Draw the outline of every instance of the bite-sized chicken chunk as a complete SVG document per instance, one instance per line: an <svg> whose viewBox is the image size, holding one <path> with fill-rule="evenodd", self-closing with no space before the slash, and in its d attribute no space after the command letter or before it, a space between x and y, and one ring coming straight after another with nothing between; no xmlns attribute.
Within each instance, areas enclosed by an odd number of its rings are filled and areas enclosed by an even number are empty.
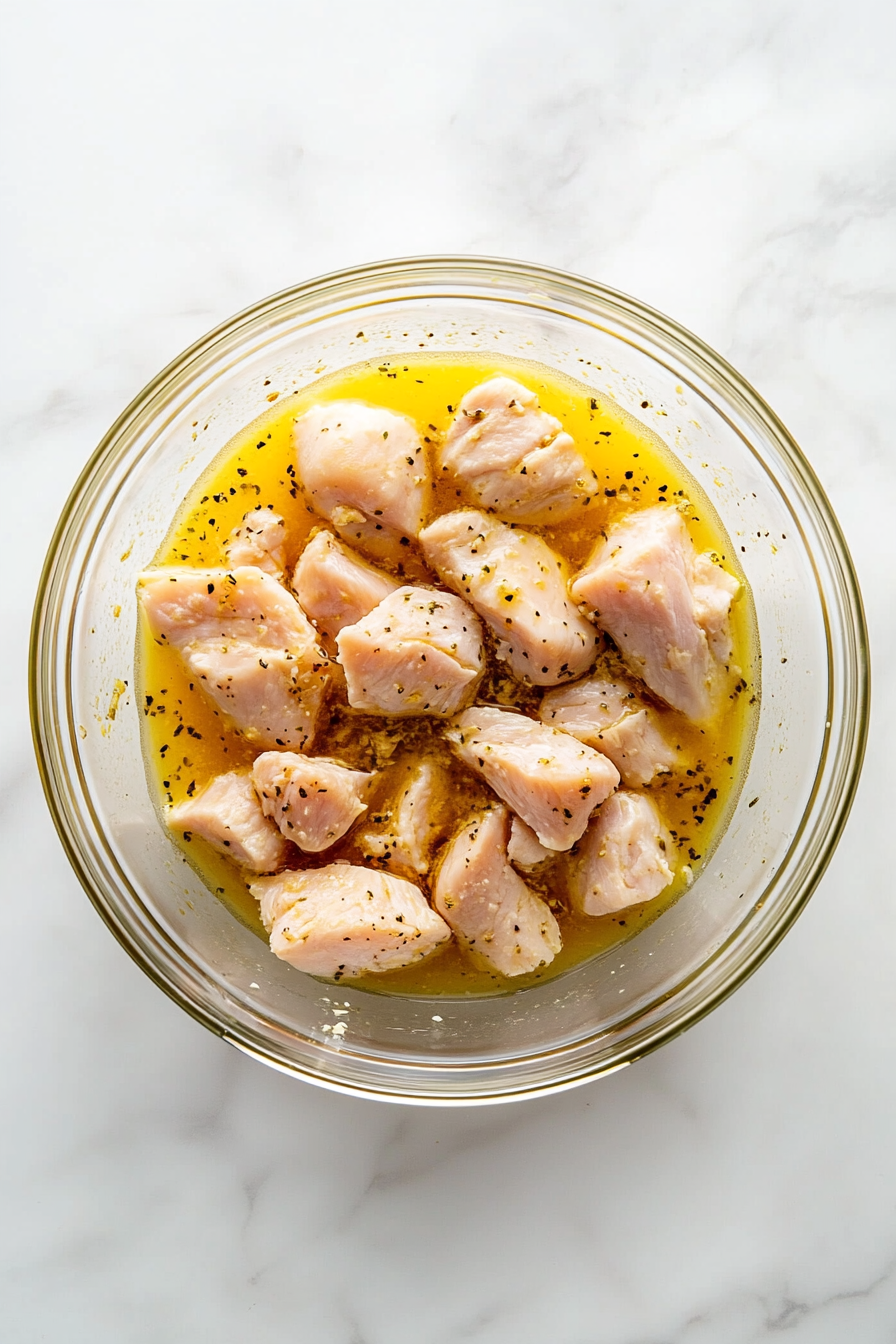
<svg viewBox="0 0 896 1344"><path fill-rule="evenodd" d="M455 595L406 585L385 598L363 620L342 629L337 637L338 659L346 675L348 701L353 708L393 715L451 715L471 700L484 668L481 625L472 609Z"/></svg>
<svg viewBox="0 0 896 1344"><path fill-rule="evenodd" d="M653 803L645 795L618 791L605 802L591 823L570 865L569 890L575 908L582 913L595 916L613 913L626 907L654 899L672 881L674 874L670 862L673 852L671 839Z"/></svg>
<svg viewBox="0 0 896 1344"><path fill-rule="evenodd" d="M273 873L285 862L288 848L280 832L274 824L266 818L250 777L244 773L232 772L217 777L196 795L184 800L167 810L166 820L170 829L183 833L186 840L199 836L236 864L257 874Z"/></svg>
<svg viewBox="0 0 896 1344"><path fill-rule="evenodd" d="M394 970L420 960L448 941L452 932L414 884L400 877L338 862L319 869L288 872L252 883L249 888L260 902L262 921L269 932L271 951L290 964L313 975L336 979L351 978L366 973Z"/></svg>
<svg viewBox="0 0 896 1344"><path fill-rule="evenodd" d="M277 581L254 566L226 570L161 569L140 575L138 596L154 639L175 648L204 691L245 737L263 747L302 747L312 739L329 677L328 660L317 645L315 632L293 597Z"/></svg>
<svg viewBox="0 0 896 1344"><path fill-rule="evenodd" d="M568 850L585 831L591 812L609 795L619 782L618 770L606 757L568 735L513 711L490 707L475 707L459 715L445 733L460 758L473 770L480 773L500 798L510 806L535 833L542 845L553 851Z"/></svg>
<svg viewBox="0 0 896 1344"><path fill-rule="evenodd" d="M585 606L596 622L611 635L624 659L658 696L699 724L710 720L718 708L725 684L725 670L712 650L727 647L728 611L737 581L716 566L702 561L696 575L694 547L680 512L671 506L656 506L626 515L598 544L588 562L569 588L574 599Z"/></svg>
<svg viewBox="0 0 896 1344"><path fill-rule="evenodd" d="M231 533L224 545L228 564L232 567L255 566L279 580L283 578L286 562L285 542L286 530L284 519L269 506L265 508L259 506L244 515L242 521Z"/></svg>
<svg viewBox="0 0 896 1344"><path fill-rule="evenodd" d="M477 510L466 509L441 516L419 535L427 560L446 584L468 599L497 636L497 657L508 662L515 676L538 685L554 685L583 675L595 660L597 641L594 628L577 612L567 597L567 569L564 561L536 535L507 525Z"/></svg>
<svg viewBox="0 0 896 1344"><path fill-rule="evenodd" d="M560 421L539 408L538 395L509 377L496 376L468 392L459 403L458 413L449 430L440 457L440 465L471 485L482 505L515 522L543 523L567 517L582 501L595 493L596 481L570 435L563 430Z"/></svg>
<svg viewBox="0 0 896 1344"><path fill-rule="evenodd" d="M379 559L400 557L402 544L416 537L422 526L431 482L429 466L421 439L411 419L384 408L353 401L339 401L312 407L296 420L294 437L300 481L312 508L331 521L342 537Z"/></svg>
<svg viewBox="0 0 896 1344"><path fill-rule="evenodd" d="M676 752L661 731L658 716L626 681L616 680L597 674L582 681L547 692L542 699L539 714L543 722L566 732L600 751L612 760L626 785L632 787L648 784L657 774L670 771L676 763Z"/></svg>
<svg viewBox="0 0 896 1344"><path fill-rule="evenodd" d="M695 555L693 574L693 593L695 618L705 633L712 653L720 663L728 664L732 653L732 639L729 615L731 605L738 595L741 585L737 579L714 562L708 553Z"/></svg>
<svg viewBox="0 0 896 1344"><path fill-rule="evenodd" d="M294 570L292 586L302 608L311 619L323 639L335 646L335 637L343 627L358 622L400 585L389 576L368 564L323 528L315 534L305 547Z"/></svg>
<svg viewBox="0 0 896 1344"><path fill-rule="evenodd" d="M465 827L447 846L435 880L433 896L435 907L455 932L459 940L486 963L505 976L523 975L551 962L562 946L558 924L547 904L531 890L509 864L507 854L509 813L501 807L488 811Z"/></svg>
<svg viewBox="0 0 896 1344"><path fill-rule="evenodd" d="M418 763L408 762L404 771L397 798L384 819L387 823L383 829L366 831L357 837L357 842L366 857L377 860L390 869L408 868L421 875L428 871L433 847L442 826L437 806L438 786L444 783L444 773L433 760L424 759Z"/></svg>
<svg viewBox="0 0 896 1344"><path fill-rule="evenodd" d="M533 830L515 814L511 821L510 836L507 849L508 857L513 864L524 869L531 869L551 858L555 858L555 852L544 847Z"/></svg>
<svg viewBox="0 0 896 1344"><path fill-rule="evenodd" d="M317 853L327 849L347 832L355 820L367 810L365 799L373 775L348 768L337 761L321 757L309 757L290 752L270 751L259 756L253 764L253 780L265 814L278 825L283 836L297 844L303 851Z"/></svg>

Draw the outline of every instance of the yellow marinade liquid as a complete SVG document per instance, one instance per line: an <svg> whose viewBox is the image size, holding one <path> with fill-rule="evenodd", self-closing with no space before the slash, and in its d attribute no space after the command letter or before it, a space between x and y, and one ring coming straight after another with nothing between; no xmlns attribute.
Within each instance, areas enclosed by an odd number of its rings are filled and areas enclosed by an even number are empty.
<svg viewBox="0 0 896 1344"><path fill-rule="evenodd" d="M710 730L697 728L680 714L659 703L664 732L678 749L681 764L672 774L658 775L648 788L677 844L676 879L657 899L610 916L585 918L566 909L562 857L545 880L526 879L550 904L560 924L564 947L548 967L510 979L478 966L453 940L444 950L403 970L367 975L354 984L365 989L398 994L463 995L511 992L556 975L638 932L673 903L698 872L731 814L748 759L757 697L755 674L758 656L752 603L732 545L704 494L668 448L609 399L537 363L459 354L408 354L380 364L362 363L331 375L285 398L235 436L188 495L154 561L158 566L225 566L224 542L249 509L270 505L287 520L290 571L311 530L325 521L309 511L297 480L291 432L295 418L312 404L349 398L387 407L413 419L431 446L440 442L464 393L500 372L536 391L543 409L558 418L587 458L598 482L593 500L568 522L533 528L576 569L586 560L602 528L634 508L653 505L663 498L681 505L696 549L713 551L744 586L732 609L733 663L729 702ZM195 793L217 774L250 765L259 751L233 731L190 678L174 649L156 643L142 623L138 632L137 685L149 782L159 808ZM320 729L311 750L359 768L382 770L366 816L372 820L396 787L399 774L438 735L441 721L429 718L391 719L340 712L337 691L331 699L332 721ZM266 940L256 904L238 870L200 841L172 836L204 881L237 918ZM447 836L493 795L465 766L450 759L449 786L437 807ZM500 675L500 664L479 697L527 709L537 704L538 694ZM436 479L431 516L478 502L472 494ZM316 860L316 866L339 859L362 862L352 837L364 820ZM409 553L402 572L392 571L405 582L438 582L419 557Z"/></svg>

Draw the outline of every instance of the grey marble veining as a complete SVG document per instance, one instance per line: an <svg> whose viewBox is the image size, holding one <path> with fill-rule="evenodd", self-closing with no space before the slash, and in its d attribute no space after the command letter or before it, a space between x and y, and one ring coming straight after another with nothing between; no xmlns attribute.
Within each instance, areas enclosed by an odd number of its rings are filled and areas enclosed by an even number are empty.
<svg viewBox="0 0 896 1344"><path fill-rule="evenodd" d="M493 3L409 6L54 3L6 8L2 48L4 368L0 447L12 568L1 594L6 632L0 664L0 825L4 852L0 1278L0 1337L30 1341L301 1340L305 1344L742 1344L783 1338L798 1344L881 1344L896 1339L896 909L891 852L896 742L893 360L896 334L894 8L878 0L851 3ZM411 1111L334 1096L263 1070L200 1029L145 980L103 928L69 870L41 799L24 703L26 633L41 560L58 511L95 442L148 378L207 328L270 291L329 269L387 256L443 250L489 252L566 266L637 295L697 331L754 381L806 449L842 520L864 587L874 652L875 706L868 763L853 816L833 864L800 922L755 978L702 1024L638 1066L571 1094L516 1106L464 1112Z"/></svg>

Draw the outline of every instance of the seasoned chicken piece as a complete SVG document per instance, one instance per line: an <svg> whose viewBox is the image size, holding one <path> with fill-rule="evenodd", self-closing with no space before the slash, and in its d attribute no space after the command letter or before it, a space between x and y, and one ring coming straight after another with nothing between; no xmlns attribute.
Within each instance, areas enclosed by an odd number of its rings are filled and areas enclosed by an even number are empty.
<svg viewBox="0 0 896 1344"><path fill-rule="evenodd" d="M694 548L680 512L670 506L656 506L626 515L598 544L588 562L569 588L574 599L585 606L596 622L611 635L624 659L657 695L699 724L713 718L725 687L725 670L712 651L726 647L728 611L732 595L731 576L713 566L720 578L715 581L702 561L696 578Z"/></svg>
<svg viewBox="0 0 896 1344"><path fill-rule="evenodd" d="M292 586L302 608L311 619L323 639L335 645L335 637L343 627L358 622L400 585L386 574L369 565L323 528L305 546L293 573Z"/></svg>
<svg viewBox="0 0 896 1344"><path fill-rule="evenodd" d="M443 773L433 760L424 759L418 763L408 762L399 794L388 815L389 824L386 829L365 831L356 838L365 857L378 860L387 868L408 868L422 875L428 871L433 846L441 828L437 807L437 786L443 782Z"/></svg>
<svg viewBox="0 0 896 1344"><path fill-rule="evenodd" d="M232 570L166 568L142 574L137 592L154 639L174 647L208 696L246 738L262 747L302 747L312 739L329 677L328 661L315 642L315 633L293 597L277 581L254 566Z"/></svg>
<svg viewBox="0 0 896 1344"><path fill-rule="evenodd" d="M387 409L352 401L339 401L312 407L296 420L294 437L300 480L310 505L332 522L342 537L379 559L396 558L407 541L416 537L423 523L431 482L428 461L417 429L410 419Z"/></svg>
<svg viewBox="0 0 896 1344"><path fill-rule="evenodd" d="M269 506L265 508L259 505L256 509L247 512L224 544L228 565L232 567L254 566L282 581L286 563L285 547L286 531L284 519Z"/></svg>
<svg viewBox="0 0 896 1344"><path fill-rule="evenodd" d="M517 678L539 685L554 685L578 677L588 670L596 655L597 639L593 627L579 615L567 597L565 562L539 537L499 522L478 510L466 509L441 516L419 535L427 559L445 583L467 598L493 630L497 638L497 656L507 662Z"/></svg>
<svg viewBox="0 0 896 1344"><path fill-rule="evenodd" d="M569 891L576 910L588 915L605 915L653 899L672 881L674 874L669 862L673 853L671 839L654 805L646 796L619 791L605 802L591 823L570 864Z"/></svg>
<svg viewBox="0 0 896 1344"><path fill-rule="evenodd" d="M617 769L605 756L565 734L515 712L491 707L474 707L458 716L444 734L460 758L472 769L480 773L501 799L509 805L535 833L542 845L553 851L568 850L585 831L591 812L608 796L620 781Z"/></svg>
<svg viewBox="0 0 896 1344"><path fill-rule="evenodd" d="M342 629L337 637L338 659L346 675L348 701L353 708L393 715L451 715L471 700L483 670L482 630L474 611L458 597L437 590L404 586L383 600L363 620Z"/></svg>
<svg viewBox="0 0 896 1344"><path fill-rule="evenodd" d="M511 821L510 836L507 849L508 857L513 864L524 869L533 868L550 858L555 857L555 852L544 847L533 830L515 814Z"/></svg>
<svg viewBox="0 0 896 1344"><path fill-rule="evenodd" d="M297 844L303 851L317 853L327 849L347 832L355 820L368 809L364 799L374 775L348 768L336 761L322 757L309 757L290 752L270 751L259 756L253 764L253 780L265 814L279 826L283 836Z"/></svg>
<svg viewBox="0 0 896 1344"><path fill-rule="evenodd" d="M452 932L414 884L402 878L358 866L336 863L322 868L288 872L249 884L252 892L261 903L261 919L269 933L271 950L288 963L313 975L336 979L351 978L365 973L393 970L423 959L449 940Z"/></svg>
<svg viewBox="0 0 896 1344"><path fill-rule="evenodd" d="M529 889L507 860L508 810L497 807L470 823L448 844L436 877L433 894L434 906L452 928L460 941L481 959L504 976L524 975L550 963L562 947L558 924L547 904Z"/></svg>
<svg viewBox="0 0 896 1344"><path fill-rule="evenodd" d="M599 674L573 684L547 692L542 699L539 715L543 722L566 732L605 754L619 770L623 783L630 787L648 784L657 774L670 771L675 766L676 752L663 734L656 714L627 682L612 680Z"/></svg>
<svg viewBox="0 0 896 1344"><path fill-rule="evenodd" d="M729 614L731 605L738 595L741 585L737 579L714 562L707 552L694 557L693 586L694 614L698 623L706 634L712 654L720 663L727 664L731 658L732 644Z"/></svg>
<svg viewBox="0 0 896 1344"><path fill-rule="evenodd" d="M676 764L675 751L659 729L656 716L652 710L645 708L632 714L626 715L609 728L600 733L593 744L613 761L620 773L623 783L630 787L644 786L650 783L657 774L670 772Z"/></svg>
<svg viewBox="0 0 896 1344"><path fill-rule="evenodd" d="M440 466L469 483L483 506L514 522L543 523L564 518L596 490L596 480L570 436L559 421L539 408L538 395L506 376L496 376L468 392L459 404L458 413L449 430L440 457Z"/></svg>
<svg viewBox="0 0 896 1344"><path fill-rule="evenodd" d="M240 866L258 874L273 873L285 862L288 848L277 827L266 818L250 777L245 774L233 772L215 778L197 794L168 809L165 817L169 828L183 833L187 841L197 834L215 849Z"/></svg>

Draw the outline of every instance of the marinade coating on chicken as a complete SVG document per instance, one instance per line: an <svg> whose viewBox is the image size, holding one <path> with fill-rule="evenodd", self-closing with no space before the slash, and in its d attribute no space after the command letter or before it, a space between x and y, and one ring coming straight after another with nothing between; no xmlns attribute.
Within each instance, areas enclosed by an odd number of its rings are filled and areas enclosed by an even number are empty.
<svg viewBox="0 0 896 1344"><path fill-rule="evenodd" d="M543 697L538 714L543 722L568 733L605 754L619 770L623 783L631 787L646 785L658 774L672 770L676 762L676 751L663 734L658 716L628 682L599 673L579 682L549 691Z"/></svg>
<svg viewBox="0 0 896 1344"><path fill-rule="evenodd" d="M322 868L286 872L281 875L250 883L250 890L260 902L262 922L270 935L271 951L290 964L313 975L337 979L350 978L366 973L394 970L423 959L450 940L452 930L429 905L419 888L404 878L344 863L335 863Z"/></svg>
<svg viewBox="0 0 896 1344"><path fill-rule="evenodd" d="M528 973L550 963L563 946L558 924L548 905L527 886L509 863L507 855L509 816L505 807L495 807L465 826L446 847L433 887L433 903L461 942L473 953L503 975L510 977Z"/></svg>
<svg viewBox="0 0 896 1344"><path fill-rule="evenodd" d="M567 596L567 564L538 536L503 523L477 510L465 509L440 516L419 534L426 558L444 583L466 598L491 627L497 639L497 657L507 662L516 677L538 685L553 685L580 677L593 663L598 646L594 627L578 613Z"/></svg>
<svg viewBox="0 0 896 1344"><path fill-rule="evenodd" d="M508 857L513 864L524 869L530 869L535 867L549 859L556 857L556 852L548 849L542 845L534 831L518 815L513 815L511 820L510 835L507 848Z"/></svg>
<svg viewBox="0 0 896 1344"><path fill-rule="evenodd" d="M316 642L316 634L295 600L274 578L255 567L245 566L229 571L221 569L162 569L143 573L138 580L138 596L154 639L175 648L208 697L228 716L234 727L252 742L269 749L277 746L303 748L313 737L329 678L328 661Z"/></svg>
<svg viewBox="0 0 896 1344"><path fill-rule="evenodd" d="M458 715L444 734L459 757L473 770L482 776L500 798L534 831L541 844L552 851L567 851L584 833L592 810L605 800L619 782L618 770L605 756L562 732L513 711L490 707L475 707Z"/></svg>
<svg viewBox="0 0 896 1344"><path fill-rule="evenodd" d="M332 522L342 537L379 560L400 558L402 545L416 537L422 527L431 485L430 467L418 430L410 419L387 409L354 401L338 401L313 406L295 421L294 439L300 483L313 509Z"/></svg>
<svg viewBox="0 0 896 1344"><path fill-rule="evenodd" d="M259 506L245 514L240 524L232 530L224 545L228 565L232 567L255 566L278 580L282 580L286 564L286 528L284 519L270 507Z"/></svg>
<svg viewBox="0 0 896 1344"><path fill-rule="evenodd" d="M374 860L391 869L409 869L421 875L428 871L433 847L442 827L437 808L438 789L444 785L444 773L434 760L424 758L418 762L408 762L404 769L397 797L388 811L386 824L382 829L368 830L357 836L357 843L366 858Z"/></svg>
<svg viewBox="0 0 896 1344"><path fill-rule="evenodd" d="M185 840L198 835L215 849L238 865L256 874L271 874L286 862L288 847L278 829L264 814L250 775L238 772L231 772L216 777L198 793L167 809L164 819L171 830L184 833Z"/></svg>
<svg viewBox="0 0 896 1344"><path fill-rule="evenodd" d="M345 673L349 704L356 709L393 715L451 715L471 700L484 668L481 625L473 610L454 594L406 585L388 596L360 621L342 629L337 637L338 659Z"/></svg>
<svg viewBox="0 0 896 1344"><path fill-rule="evenodd" d="M570 435L564 431L559 420L540 409L537 394L510 378L498 375L472 389L462 398L440 453L440 466L468 483L483 506L514 522L542 523L564 519L596 491L596 480Z"/></svg>
<svg viewBox="0 0 896 1344"><path fill-rule="evenodd" d="M569 892L575 908L582 913L595 916L613 913L626 907L653 899L673 881L674 873L670 863L673 852L672 841L653 803L644 795L620 791L605 802L591 823L570 863Z"/></svg>
<svg viewBox="0 0 896 1344"><path fill-rule="evenodd" d="M658 696L699 724L709 721L718 710L726 684L726 669L713 650L729 649L728 612L738 581L714 564L702 562L695 574L695 550L680 512L672 506L656 506L629 514L609 529L569 588L572 596L614 640L624 660Z"/></svg>
<svg viewBox="0 0 896 1344"><path fill-rule="evenodd" d="M323 641L335 649L335 637L343 627L358 622L400 585L388 575L370 565L325 529L320 529L307 543L293 571L292 588L303 610L313 622Z"/></svg>
<svg viewBox="0 0 896 1344"><path fill-rule="evenodd" d="M275 822L284 836L306 852L316 853L325 850L345 835L355 820L367 810L365 799L373 774L347 768L339 762L325 757L309 757L286 751L272 751L261 754L254 762L252 776L265 815Z"/></svg>

